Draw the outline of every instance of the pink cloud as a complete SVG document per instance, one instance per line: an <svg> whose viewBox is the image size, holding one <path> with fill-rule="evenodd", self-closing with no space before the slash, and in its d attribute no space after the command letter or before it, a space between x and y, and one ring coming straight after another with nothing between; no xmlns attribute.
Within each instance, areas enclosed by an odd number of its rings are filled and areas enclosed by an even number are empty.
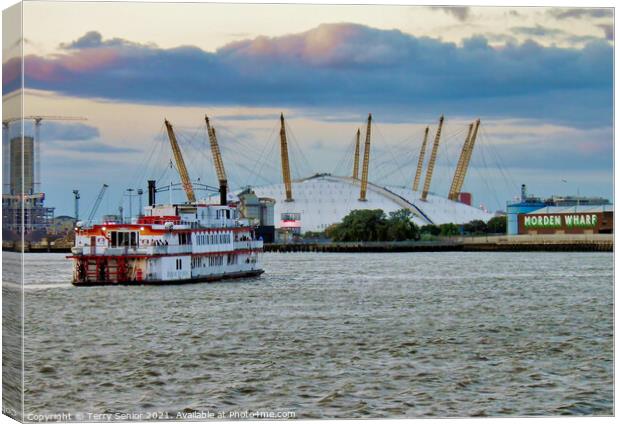
<svg viewBox="0 0 620 424"><path fill-rule="evenodd" d="M10 83L16 80L20 77L21 73L21 58L12 58L7 61L3 63L3 67L2 72L3 70L2 81L3 85Z"/></svg>
<svg viewBox="0 0 620 424"><path fill-rule="evenodd" d="M117 64L121 58L121 54L118 50L106 47L80 50L70 54L56 55L49 58L32 55L25 56L24 61L24 69L25 77L45 82L57 82L66 80L69 73L82 73L99 70L113 66ZM20 77L21 73L21 62L19 58L13 58L3 64L3 85L17 81Z"/></svg>
<svg viewBox="0 0 620 424"><path fill-rule="evenodd" d="M346 64L364 64L392 62L395 57L399 56L399 52L389 42L383 42L376 34L370 34L368 28L360 25L344 24L323 24L311 30L302 33L273 38L261 36L251 40L247 40L231 43L221 48L217 52L226 56L252 58L267 58L287 60L295 59L309 65L318 66L336 66Z"/></svg>

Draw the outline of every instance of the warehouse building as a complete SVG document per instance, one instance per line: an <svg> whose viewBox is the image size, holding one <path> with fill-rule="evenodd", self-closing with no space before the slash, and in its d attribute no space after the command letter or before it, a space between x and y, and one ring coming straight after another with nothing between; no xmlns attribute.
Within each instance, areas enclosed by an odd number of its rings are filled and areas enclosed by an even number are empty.
<svg viewBox="0 0 620 424"><path fill-rule="evenodd" d="M560 233L574 234L588 232L613 232L613 206L608 199L600 197L554 196L544 199L527 194L526 185L521 185L521 198L517 201L507 203L507 234L511 235L539 233L543 234ZM579 215L578 219L581 220L581 213L585 214L583 220L588 213L593 214L601 213L607 216L612 215L612 230L608 231L607 226L599 227L584 223L582 227L574 225L572 219L568 217L571 212ZM564 220L558 224L557 216L567 214L567 227L563 228ZM525 215L543 216L543 221L539 224L538 219L531 216L526 219ZM553 216L553 222L549 222L550 217ZM544 215L548 216L545 221Z"/></svg>
<svg viewBox="0 0 620 424"><path fill-rule="evenodd" d="M530 212L518 215L518 234L584 234L613 233L613 205L598 205L594 206L586 205L578 206L549 206Z"/></svg>

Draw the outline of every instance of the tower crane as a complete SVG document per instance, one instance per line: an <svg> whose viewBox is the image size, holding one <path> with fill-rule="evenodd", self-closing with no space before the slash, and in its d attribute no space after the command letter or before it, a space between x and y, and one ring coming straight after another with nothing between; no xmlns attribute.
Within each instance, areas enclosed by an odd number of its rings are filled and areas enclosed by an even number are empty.
<svg viewBox="0 0 620 424"><path fill-rule="evenodd" d="M33 184L34 192L40 192L41 179L40 162L40 131L41 121L46 120L80 121L86 121L87 118L79 116L40 115L27 115L29 116L9 118L2 121L4 128L8 128L9 124L12 122L23 120L33 120L35 125L34 146L34 180Z"/></svg>
<svg viewBox="0 0 620 424"><path fill-rule="evenodd" d="M94 217L98 210L108 186L107 184L103 184L101 189L90 212L88 216L87 223L91 223L92 222Z"/></svg>
<svg viewBox="0 0 620 424"><path fill-rule="evenodd" d="M227 178L219 146L216 135L215 128L211 127L208 116L205 114L205 120L213 158L220 189L220 205L227 205Z"/></svg>
<svg viewBox="0 0 620 424"><path fill-rule="evenodd" d="M195 203L196 199L192 184L178 143L172 126L166 118L165 124L173 153L183 188L190 203Z"/></svg>

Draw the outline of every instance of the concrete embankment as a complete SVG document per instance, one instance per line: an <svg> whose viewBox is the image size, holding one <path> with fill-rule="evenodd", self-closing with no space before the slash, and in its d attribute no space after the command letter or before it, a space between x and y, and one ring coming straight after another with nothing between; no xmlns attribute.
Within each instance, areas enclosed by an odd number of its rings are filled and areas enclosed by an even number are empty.
<svg viewBox="0 0 620 424"><path fill-rule="evenodd" d="M431 252L454 251L536 251L613 252L613 234L584 234L582 235L530 235L508 236L468 237L458 237L434 241L374 242L322 243L306 243L268 244L263 248L267 252L402 252ZM32 243L26 242L23 247L23 252L34 253L69 253L71 246L65 243ZM3 241L3 250L10 251L22 251L21 243Z"/></svg>
<svg viewBox="0 0 620 424"><path fill-rule="evenodd" d="M20 241L16 242L10 241L3 241L2 246L3 251L21 252L30 253L70 253L71 251L72 243L60 242L49 242L45 241L41 242L30 242L26 241L23 245Z"/></svg>
<svg viewBox="0 0 620 424"><path fill-rule="evenodd" d="M590 234L588 235L533 235L511 236L461 237L434 241L420 242L358 242L336 243L294 243L265 245L265 251L272 252L384 252L431 252L454 251L476 252L483 251L553 251L564 252L568 251L581 252L591 252L595 251L608 252L613 252L613 234Z"/></svg>

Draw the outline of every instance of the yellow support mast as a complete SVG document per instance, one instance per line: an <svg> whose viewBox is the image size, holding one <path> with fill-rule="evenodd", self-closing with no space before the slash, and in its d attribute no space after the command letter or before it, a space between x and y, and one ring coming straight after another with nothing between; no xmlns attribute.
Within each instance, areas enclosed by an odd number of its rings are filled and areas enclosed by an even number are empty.
<svg viewBox="0 0 620 424"><path fill-rule="evenodd" d="M359 179L359 167L360 145L360 131L358 128L356 136L356 141L354 157L353 171L352 178L355 179Z"/></svg>
<svg viewBox="0 0 620 424"><path fill-rule="evenodd" d="M179 146L172 126L166 118L165 124L178 171L180 176L183 188L186 193L189 203L195 203L196 199L192 184Z"/></svg>
<svg viewBox="0 0 620 424"><path fill-rule="evenodd" d="M455 200L462 188L472 155L480 124L480 118L475 123L473 129L463 161L462 169L459 175L458 179L455 184L455 189L456 195L454 200Z"/></svg>
<svg viewBox="0 0 620 424"><path fill-rule="evenodd" d="M285 123L283 114L281 114L281 127L280 131L281 149L281 161L283 181L284 182L286 197L285 201L289 202L293 201L292 192L292 185L290 173L288 150L287 140L285 127Z"/></svg>
<svg viewBox="0 0 620 424"><path fill-rule="evenodd" d="M205 115L205 119L210 145L220 189L220 205L227 205L227 178L219 146L216 135L215 128L211 127L209 119L207 115Z"/></svg>
<svg viewBox="0 0 620 424"><path fill-rule="evenodd" d="M423 168L423 165L427 143L429 130L428 125L425 130L424 137L422 145L419 156L418 161L416 172L412 187L413 191L418 191L419 185L420 180Z"/></svg>
<svg viewBox="0 0 620 424"><path fill-rule="evenodd" d="M474 124L472 122L469 126L468 132L459 157L450 189L448 195L448 199L452 200L456 200L460 191L460 187L458 187L458 182L462 173L465 159L471 138Z"/></svg>
<svg viewBox="0 0 620 424"><path fill-rule="evenodd" d="M421 200L426 201L430 186L436 160L437 153L440 140L441 133L444 120L444 116L442 115L439 120L439 123L435 137L431 154L427 167L427 171L424 184Z"/></svg>
<svg viewBox="0 0 620 424"><path fill-rule="evenodd" d="M368 180L369 166L370 147L371 135L371 125L372 117L369 113L367 124L366 136L362 170L362 176L359 201L366 201L366 196Z"/></svg>

